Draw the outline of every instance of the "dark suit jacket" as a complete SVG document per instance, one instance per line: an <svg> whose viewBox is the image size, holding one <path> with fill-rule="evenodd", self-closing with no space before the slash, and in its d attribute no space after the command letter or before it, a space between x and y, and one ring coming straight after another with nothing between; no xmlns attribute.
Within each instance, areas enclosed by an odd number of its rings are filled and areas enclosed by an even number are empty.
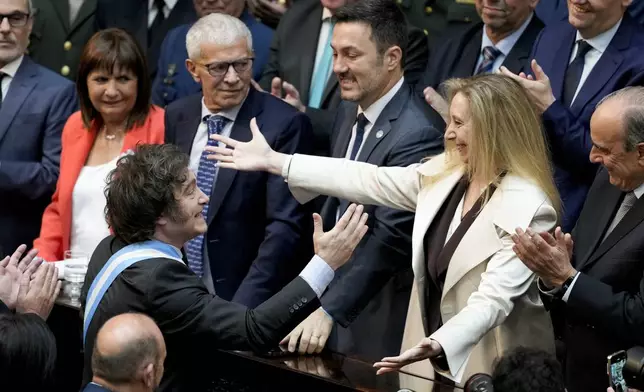
<svg viewBox="0 0 644 392"><path fill-rule="evenodd" d="M7 313L11 313L11 311L4 302L3 303L1 299L0 301L0 314Z"/></svg>
<svg viewBox="0 0 644 392"><path fill-rule="evenodd" d="M207 221L209 227L204 243L207 248L215 291L220 297L252 307L259 305L278 291L300 271L306 261L305 248L310 252L311 230L311 219L309 207L300 205L292 196L282 177L260 172L241 172L229 169L220 169L211 195ZM231 133L232 138L242 141L251 141L250 120L255 116L264 136L274 150L288 154L310 152L311 126L307 117L280 99L250 88L249 93L239 112ZM201 95L195 95L175 102L166 109L166 142L176 144L185 152L190 154L194 137L201 119Z"/></svg>
<svg viewBox="0 0 644 392"><path fill-rule="evenodd" d="M550 80L554 96L557 100L544 112L542 117L556 167L555 180L562 198L564 210L563 225L565 231L570 231L576 222L590 185L595 177L597 165L590 162L589 155L592 145L589 128L590 119L598 102L607 95L626 86L641 85L644 81L644 58L641 54L644 47L644 28L639 25L626 13L621 24L610 44L586 80L573 104L570 108L564 106L561 101L563 93L565 75L576 36L576 30L566 21L550 25L545 28L535 43L531 57L536 59Z"/></svg>
<svg viewBox="0 0 644 392"><path fill-rule="evenodd" d="M436 88L445 81L451 78L466 78L472 76L476 70L476 65L480 56L484 24L480 22L466 27L452 38L445 41L433 51L429 60L429 64L421 82L418 86L420 91L428 86ZM504 60L502 64L514 73L521 72L529 58L532 47L535 40L544 26L543 22L535 15Z"/></svg>
<svg viewBox="0 0 644 392"><path fill-rule="evenodd" d="M96 0L85 0L72 24L69 19L69 2L65 0L33 0L34 6L37 10L28 48L28 53L33 60L57 73L62 73L64 65L69 68L69 73L65 76L72 81L76 80L77 71L83 48L95 32L96 25L95 20Z"/></svg>
<svg viewBox="0 0 644 392"><path fill-rule="evenodd" d="M30 244L38 237L43 211L50 201L58 178L61 148L61 136L63 127L68 118L77 109L77 100L73 83L34 62L25 55L0 109L0 227L7 228L0 231L0 254L10 254L21 244Z"/></svg>
<svg viewBox="0 0 644 392"><path fill-rule="evenodd" d="M567 18L568 15L567 2L566 0L548 0L546 1L539 1L535 9L535 12L540 19L547 25L559 22Z"/></svg>
<svg viewBox="0 0 644 392"><path fill-rule="evenodd" d="M196 21L197 17L192 0L178 0L168 17L164 21L160 33L152 38L151 43L148 39L148 18L149 2L145 0L97 0L96 15L97 30L113 27L121 28L132 34L137 40L143 49L147 51L147 60L151 78L155 77L162 43L166 35L171 29L180 25Z"/></svg>
<svg viewBox="0 0 644 392"><path fill-rule="evenodd" d="M644 264L642 260L644 253L644 198L640 198L606 239L602 242L605 233L622 201L623 192L610 184L607 172L601 169L591 188L572 236L574 241L573 264L580 274L570 293L567 303L560 302L552 303L554 320L563 324L563 337L566 347L566 357L567 387L569 392L604 392L607 386L606 357L613 352L644 344Z"/></svg>
<svg viewBox="0 0 644 392"><path fill-rule="evenodd" d="M163 43L158 63L158 71L154 80L152 90L152 101L163 108L178 99L201 92L201 85L196 83L186 68L185 62L188 57L186 45L186 36L193 24L186 24L171 30L167 35ZM268 60L269 49L274 31L251 16L246 9L239 18L251 30L255 60L253 64L253 78L259 80L265 65Z"/></svg>
<svg viewBox="0 0 644 392"><path fill-rule="evenodd" d="M339 324L329 342L329 347L345 354L357 355L368 360L380 360L383 356L398 355L400 349L413 278L411 266L411 237L414 214L385 207L365 206L365 210L369 215L368 232L353 255L351 264L337 271L336 277L322 298L323 307ZM429 156L440 154L443 150L443 133L445 125L437 113L435 122L430 122L424 115L424 103L415 97L411 87L404 84L381 113L365 141L357 160L380 166L406 166L416 163ZM358 107L356 103L344 102L340 105L335 121L332 141L333 157L345 157L352 133L352 128L356 120ZM337 198L328 198L322 210L326 230L333 227L340 202ZM349 204L345 201L341 205L345 208Z"/></svg>
<svg viewBox="0 0 644 392"><path fill-rule="evenodd" d="M202 391L214 364L208 360L215 349L251 350L260 351L272 347L320 304L314 292L302 278L296 278L275 296L253 310L249 310L244 305L229 302L210 294L200 279L184 264L168 259L150 259L139 262L124 270L111 285L100 302L88 329L86 340L83 385L92 380L91 357L97 332L104 323L113 316L128 312L141 312L153 318L163 334L167 349L164 374L159 391ZM91 258L81 295L81 304L84 309L88 289L98 273L110 257L125 246L123 242L110 236L100 243Z"/></svg>
<svg viewBox="0 0 644 392"><path fill-rule="evenodd" d="M319 33L321 28L323 8L319 0L297 0L281 19L271 45L269 59L259 83L263 89L270 91L271 80L275 77L279 77L295 86L299 92L303 104L307 106L310 92L310 85L314 67ZM335 75L331 75L324 91L320 107L322 110L307 108L307 113L311 119L315 136L315 149L317 155L329 155L331 131L335 114L333 111L337 108L341 101L339 84ZM409 41L405 57L405 77L407 82L412 84L418 81L425 69L429 53L428 49L427 38L421 29L409 26Z"/></svg>

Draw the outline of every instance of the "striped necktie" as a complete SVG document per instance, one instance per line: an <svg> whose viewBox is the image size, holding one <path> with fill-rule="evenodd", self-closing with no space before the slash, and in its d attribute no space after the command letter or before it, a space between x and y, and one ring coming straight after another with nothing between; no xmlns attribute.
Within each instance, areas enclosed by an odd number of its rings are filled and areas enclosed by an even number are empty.
<svg viewBox="0 0 644 392"><path fill-rule="evenodd" d="M204 151L201 156L197 174L197 185L203 193L210 197L217 174L218 168L216 161L207 159L208 154ZM204 235L202 234L187 242L185 248L189 266L199 277L203 276L203 251ZM206 120L209 136L216 134L221 134L226 124L229 120L223 116L215 115L211 115ZM203 209L204 219L208 219L209 204L206 204ZM208 137L207 146L217 146L218 142Z"/></svg>
<svg viewBox="0 0 644 392"><path fill-rule="evenodd" d="M488 73L492 72L495 60L503 53L493 46L485 46L482 51L483 59L476 72L475 75L481 74Z"/></svg>

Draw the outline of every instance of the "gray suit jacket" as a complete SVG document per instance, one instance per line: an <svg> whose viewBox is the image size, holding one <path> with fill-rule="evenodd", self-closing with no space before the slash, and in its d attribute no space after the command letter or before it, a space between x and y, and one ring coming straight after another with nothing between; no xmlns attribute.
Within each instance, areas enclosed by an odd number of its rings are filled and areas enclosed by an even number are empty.
<svg viewBox="0 0 644 392"><path fill-rule="evenodd" d="M413 278L411 267L411 237L413 225L413 213L385 207L367 206L365 210L369 215L369 231L355 251L351 262L336 272L336 277L322 298L323 307L338 323L329 341L329 347L334 350L371 360L378 360L384 356L395 355L399 353ZM439 154L443 151L443 132L445 125L437 114L431 119L425 117L425 103L413 96L412 89L404 83L401 88L381 113L364 143L357 160L380 166L406 166L420 162L423 158ZM332 141L333 157L341 158L345 157L358 109L355 103L343 102L340 106L334 124ZM346 209L349 202L329 197L322 210L325 225L333 227L337 209Z"/></svg>
<svg viewBox="0 0 644 392"><path fill-rule="evenodd" d="M96 0L85 0L80 8L74 21L70 24L69 11L69 2L65 0L32 0L37 11L28 49L29 55L34 61L71 80L75 81L82 51L84 46L95 32L95 20ZM68 68L63 70L63 66Z"/></svg>

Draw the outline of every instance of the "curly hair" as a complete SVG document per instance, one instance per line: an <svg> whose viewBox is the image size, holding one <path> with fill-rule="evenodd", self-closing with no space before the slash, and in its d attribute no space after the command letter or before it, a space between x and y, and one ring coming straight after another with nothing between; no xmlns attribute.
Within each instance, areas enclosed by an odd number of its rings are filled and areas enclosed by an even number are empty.
<svg viewBox="0 0 644 392"><path fill-rule="evenodd" d="M541 350L524 347L519 347L503 356L496 365L492 374L494 391L497 392L565 392L565 388L563 374L560 364L553 356L546 352Z"/></svg>
<svg viewBox="0 0 644 392"><path fill-rule="evenodd" d="M188 176L189 157L172 144L163 145L138 145L134 154L122 156L118 161L116 168L108 175L107 184L105 190L106 204L105 213L107 222L117 237L128 244L149 240L153 237L158 219L163 216L178 222L184 219L176 195L181 189Z"/></svg>

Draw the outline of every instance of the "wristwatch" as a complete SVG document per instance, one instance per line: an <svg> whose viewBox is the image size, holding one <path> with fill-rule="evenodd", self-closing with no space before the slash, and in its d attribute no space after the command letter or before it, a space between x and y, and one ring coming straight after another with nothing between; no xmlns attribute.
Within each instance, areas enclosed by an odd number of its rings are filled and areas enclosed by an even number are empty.
<svg viewBox="0 0 644 392"><path fill-rule="evenodd" d="M577 274L574 274L566 279L560 288L556 293L554 293L555 298L556 298L561 300L572 284Z"/></svg>

